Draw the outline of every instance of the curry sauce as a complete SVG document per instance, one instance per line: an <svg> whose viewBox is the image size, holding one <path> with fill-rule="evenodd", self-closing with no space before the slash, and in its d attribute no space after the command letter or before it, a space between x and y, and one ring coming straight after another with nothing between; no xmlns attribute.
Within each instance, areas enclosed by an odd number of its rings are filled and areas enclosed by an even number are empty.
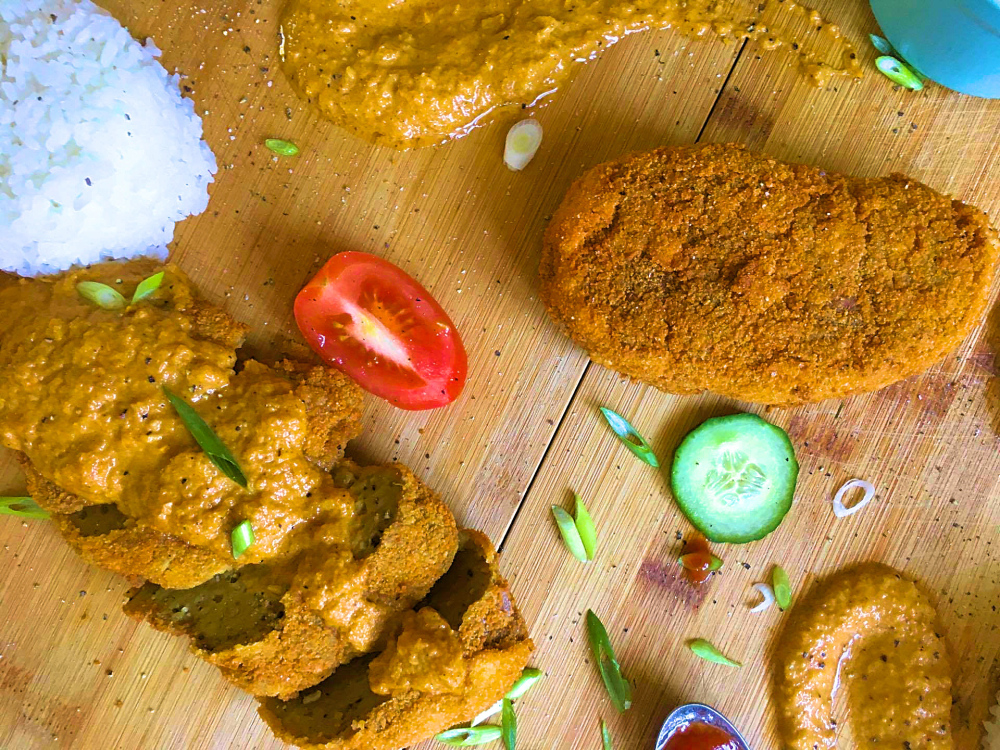
<svg viewBox="0 0 1000 750"><path fill-rule="evenodd" d="M885 565L868 564L831 576L811 595L796 605L776 648L775 691L780 733L788 750L826 750L837 746L837 721L833 715L833 695L843 679L847 692L851 726L858 747L909 748L913 750L950 750L953 746L951 730L951 667L945 643L936 627L936 610L916 584Z"/></svg>
<svg viewBox="0 0 1000 750"><path fill-rule="evenodd" d="M123 310L105 310L79 296L76 285L83 280L99 280L130 295L140 279L159 268L149 262L101 265L42 280L23 281L0 292L0 306L6 313L0 337L0 442L24 454L35 472L78 499L79 508L62 502L59 512L113 503L126 516L197 547L231 557L229 531L242 520L250 520L257 540L240 563L254 562L288 552L289 536L310 519L324 526L331 542L349 545L354 506L350 494L336 487L330 474L308 455L310 423L306 405L287 377L259 363L248 360L237 375L235 349L242 341L244 329L219 311L198 302L186 277L169 265L162 285L150 298ZM199 447L163 393L164 386L189 401L238 460L250 484L246 490L227 478Z"/></svg>
<svg viewBox="0 0 1000 750"><path fill-rule="evenodd" d="M759 39L765 48L792 48L804 72L816 85L824 85L834 76L861 77L855 51L835 24L828 23L817 13L791 0L764 4L742 0L504 0L471 3L452 0L289 0L282 18L282 54L285 71L298 92L317 107L324 116L362 138L398 148L430 145L460 136L504 111L515 112L544 100L569 79L577 63L585 62L629 34L645 30L675 28L691 36L720 36L728 40ZM833 52L827 60L817 51L819 35L832 44Z"/></svg>

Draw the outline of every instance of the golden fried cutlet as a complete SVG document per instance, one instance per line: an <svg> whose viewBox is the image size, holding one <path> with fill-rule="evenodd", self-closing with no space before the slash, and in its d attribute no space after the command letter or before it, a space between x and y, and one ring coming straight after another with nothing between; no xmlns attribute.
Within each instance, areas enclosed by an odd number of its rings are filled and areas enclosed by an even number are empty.
<svg viewBox="0 0 1000 750"><path fill-rule="evenodd" d="M534 647L508 586L498 571L496 553L488 539L477 531L462 531L462 545L451 567L421 603L419 613L408 613L399 632L381 655L361 657L341 667L327 679L292 700L262 699L259 712L280 739L307 750L398 750L475 716L502 698L521 673Z"/></svg>
<svg viewBox="0 0 1000 750"><path fill-rule="evenodd" d="M928 368L958 346L983 316L998 256L997 238L983 212L900 175L875 179L859 179L777 161L735 145L699 145L642 152L592 169L571 187L546 230L540 273L543 299L553 318L599 363L671 393L692 394L707 390L748 401L781 406L875 390Z"/></svg>
<svg viewBox="0 0 1000 750"><path fill-rule="evenodd" d="M448 507L406 469L397 466L360 468L348 462L335 469L335 482L351 495L358 511L351 520L351 547L327 542L326 524L321 523L297 540L302 551L280 565L253 565L219 575L195 588L172 591L150 583L132 592L125 613L170 634L190 636L192 652L219 667L226 679L254 695L291 697L298 691L320 682L342 663L382 645L403 612L420 600L450 567L458 546L458 531Z"/></svg>

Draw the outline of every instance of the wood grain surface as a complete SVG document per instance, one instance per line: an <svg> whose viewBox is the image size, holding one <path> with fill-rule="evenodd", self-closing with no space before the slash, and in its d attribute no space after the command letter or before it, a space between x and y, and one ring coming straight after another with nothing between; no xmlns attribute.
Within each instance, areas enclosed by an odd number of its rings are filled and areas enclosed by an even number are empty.
<svg viewBox="0 0 1000 750"><path fill-rule="evenodd" d="M210 298L253 327L252 350L274 355L299 341L290 310L293 296L331 253L350 248L378 253L401 266L433 291L461 329L470 355L470 379L462 397L450 408L414 415L368 398L364 434L350 450L365 461L403 461L447 499L461 523L482 527L503 550L502 562L539 647L533 659L548 678L518 705L520 748L599 748L599 719L607 718L618 750L651 748L660 721L679 702L706 701L727 712L758 750L778 747L769 700L769 651L781 632L781 613L749 614L750 587L779 563L789 570L797 596L824 574L859 560L883 560L920 579L934 595L956 664L957 749L976 748L981 719L999 686L1000 508L998 501L1000 397L991 342L1000 339L1000 320L990 319L955 355L922 376L869 395L793 409L755 410L789 431L803 467L794 508L778 531L762 543L715 548L727 564L708 586L694 593L677 579L676 555L690 528L672 502L666 475L634 460L602 423L596 407L607 405L627 415L666 460L686 432L706 417L748 407L713 395L679 398L628 381L590 362L548 320L538 298L536 271L544 224L572 180L592 165L636 149L700 141L739 141L777 157L864 176L900 171L1000 216L1000 105L931 87L920 93L904 92L873 72L874 50L861 43L877 24L863 0L829 0L818 4L858 45L868 76L820 90L805 83L786 54L661 32L635 35L591 63L537 116L546 130L542 149L524 173L510 173L500 161L506 125L496 124L446 147L403 152L374 148L317 119L291 92L278 67L278 0L107 0L103 3L139 37L152 36L195 100L221 167L208 212L179 226L172 256ZM26 523L0 519L0 748L40 748L278 748L249 699L188 653L184 642L130 622L119 612L125 582L80 562L46 523ZM607 625L636 698L631 711L617 716L589 658L582 614L593 608ZM584 567L567 554L549 517L549 505L568 501L573 490L585 497L600 533L599 557ZM838 522L831 513L830 494L851 477L865 477L877 486L877 499L864 513ZM745 664L739 671L698 661L684 646L693 637L706 637ZM293 139L303 150L297 159L276 159L261 144L266 136ZM0 491L10 495L24 487L9 454L1 454ZM840 747L856 746L846 730Z"/></svg>

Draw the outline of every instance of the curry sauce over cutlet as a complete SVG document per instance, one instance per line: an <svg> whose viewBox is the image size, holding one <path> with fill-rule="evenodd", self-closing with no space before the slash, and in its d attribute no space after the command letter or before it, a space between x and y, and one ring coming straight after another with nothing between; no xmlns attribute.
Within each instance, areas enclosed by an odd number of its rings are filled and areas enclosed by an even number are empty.
<svg viewBox="0 0 1000 750"><path fill-rule="evenodd" d="M272 725L278 735L355 750L395 750L472 717L505 693L520 674L532 649L525 624L496 565L496 553L488 539L472 530L461 533L447 505L403 465L361 466L343 457L344 445L360 431L361 391L346 375L325 366L288 360L271 365L236 358L246 330L222 311L197 299L187 279L173 266L162 267L162 284L147 298L127 303L138 283L161 270L157 263L106 263L50 277L0 286L0 421L0 443L15 450L35 502L48 511L61 536L87 561L133 581L124 613L166 633L187 637L196 656L218 667L224 678L274 707ZM233 456L246 478L246 487L212 462L166 397L165 387L184 398ZM81 296L80 281L94 281L117 289L126 302L111 310ZM230 530L248 520L255 538L242 554L233 549ZM369 663L376 664L374 683L369 689ZM389 647L375 662L371 654Z"/></svg>
<svg viewBox="0 0 1000 750"><path fill-rule="evenodd" d="M434 144L462 135L501 112L516 113L550 95L569 78L578 63L591 59L626 35L647 29L676 28L693 37L715 35L731 40L759 39L765 49L784 47L794 50L805 73L819 86L836 76L860 77L860 66L853 48L836 25L795 1L761 4L753 0L591 0L496 0L460 3L437 0L289 0L281 19L283 67L294 87L326 117L365 139L400 148ZM807 30L795 35L787 29L803 27Z"/></svg>
<svg viewBox="0 0 1000 750"><path fill-rule="evenodd" d="M875 390L926 369L954 350L978 323L986 307L998 254L996 236L983 212L900 175L874 179L853 178L802 165L786 164L732 144L661 148L595 167L571 187L547 228L540 270L543 299L551 315L595 361L671 393L694 394L707 390L751 402L781 405L803 403Z"/></svg>
<svg viewBox="0 0 1000 750"><path fill-rule="evenodd" d="M23 281L0 292L0 307L6 312L0 346L0 441L25 455L33 471L68 494L60 494L57 512L71 512L93 505L112 503L124 514L150 528L227 558L231 555L229 531L244 519L252 521L256 541L242 562L255 562L284 553L291 533L315 517L349 518L354 510L348 494L338 490L325 468L357 431L361 399L355 385L327 391L342 401L325 405L342 419L332 435L317 425L307 406L319 388L310 376L289 364L279 371L250 360L236 373L236 350L246 330L219 311L212 312L196 299L188 281L175 267L166 266L164 282L152 296L123 310L106 310L79 296L77 283L91 279L119 288L129 298L141 277L157 267L141 261L133 264L107 264L41 280ZM164 394L165 387L188 401L236 457L250 484L245 490L224 475L197 444ZM344 524L340 541L349 545L349 528Z"/></svg>

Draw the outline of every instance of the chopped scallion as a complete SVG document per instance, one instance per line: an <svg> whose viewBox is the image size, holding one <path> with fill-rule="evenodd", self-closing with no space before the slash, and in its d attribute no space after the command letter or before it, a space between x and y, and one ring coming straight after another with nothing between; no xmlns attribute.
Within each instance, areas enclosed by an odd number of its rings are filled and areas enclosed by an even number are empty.
<svg viewBox="0 0 1000 750"><path fill-rule="evenodd" d="M883 55L896 55L896 51L888 40L880 36L873 34L869 34L869 37L874 47Z"/></svg>
<svg viewBox="0 0 1000 750"><path fill-rule="evenodd" d="M565 510L558 506L552 505L551 510L566 546L574 557L582 562L588 562L587 553L579 531L573 517Z"/></svg>
<svg viewBox="0 0 1000 750"><path fill-rule="evenodd" d="M506 750L515 750L517 725L516 717L511 700L506 697L502 699L501 722L502 738Z"/></svg>
<svg viewBox="0 0 1000 750"><path fill-rule="evenodd" d="M544 673L540 670L533 668L525 668L520 676L504 697L512 701L519 699L539 681L544 677ZM474 727L486 721L502 711L502 699L483 711L473 719L470 725Z"/></svg>
<svg viewBox="0 0 1000 750"><path fill-rule="evenodd" d="M613 750L613 746L611 736L605 720L601 719L601 730L603 750Z"/></svg>
<svg viewBox="0 0 1000 750"><path fill-rule="evenodd" d="M92 281L81 281L75 286L80 296L106 310L120 310L125 308L127 304L125 299L117 290L103 283Z"/></svg>
<svg viewBox="0 0 1000 750"><path fill-rule="evenodd" d="M288 157L297 156L300 152L299 148L293 142L281 139L269 138L264 141L265 146L276 155Z"/></svg>
<svg viewBox="0 0 1000 750"><path fill-rule="evenodd" d="M612 410L601 406L600 410L612 429L629 450L641 460L654 468L659 467L659 462L653 451L647 442L642 436L624 417Z"/></svg>
<svg viewBox="0 0 1000 750"><path fill-rule="evenodd" d="M255 542L255 538L252 523L248 520L244 520L234 528L231 533L232 551L234 559L241 557Z"/></svg>
<svg viewBox="0 0 1000 750"><path fill-rule="evenodd" d="M781 610L787 610L791 603L791 586L789 578L786 572L781 566L775 566L772 575L773 590L776 602Z"/></svg>
<svg viewBox="0 0 1000 750"><path fill-rule="evenodd" d="M876 58L876 66L885 76L895 83L913 91L919 91L923 89L923 82L916 72L904 63L894 57L888 55L884 55Z"/></svg>
<svg viewBox="0 0 1000 750"><path fill-rule="evenodd" d="M694 639L688 643L690 650L698 657L711 662L733 667L742 667L740 663L732 660L724 655L713 645L705 639Z"/></svg>
<svg viewBox="0 0 1000 750"><path fill-rule="evenodd" d="M50 514L35 503L31 497L0 497L0 514L4 514L27 519L46 519L50 517Z"/></svg>
<svg viewBox="0 0 1000 750"><path fill-rule="evenodd" d="M149 296L159 288L163 280L165 273L161 271L141 281L138 285L132 297L131 303L135 304Z"/></svg>
<svg viewBox="0 0 1000 750"><path fill-rule="evenodd" d="M458 728L439 733L434 737L437 741L449 746L458 747L475 746L492 742L501 739L502 733L501 727L491 726Z"/></svg>
<svg viewBox="0 0 1000 750"><path fill-rule="evenodd" d="M586 555L587 561L592 561L596 555L597 537L596 528L589 513L578 494L575 494L575 524L579 533Z"/></svg>
<svg viewBox="0 0 1000 750"><path fill-rule="evenodd" d="M629 684L622 674L607 632L600 620L592 610L588 610L586 618L589 642L598 669L612 702L620 713L631 707L631 689Z"/></svg>
<svg viewBox="0 0 1000 750"><path fill-rule="evenodd" d="M249 486L247 480L235 458L214 432L191 405L164 387L163 392L176 411L189 432L215 466L233 481L245 489Z"/></svg>

